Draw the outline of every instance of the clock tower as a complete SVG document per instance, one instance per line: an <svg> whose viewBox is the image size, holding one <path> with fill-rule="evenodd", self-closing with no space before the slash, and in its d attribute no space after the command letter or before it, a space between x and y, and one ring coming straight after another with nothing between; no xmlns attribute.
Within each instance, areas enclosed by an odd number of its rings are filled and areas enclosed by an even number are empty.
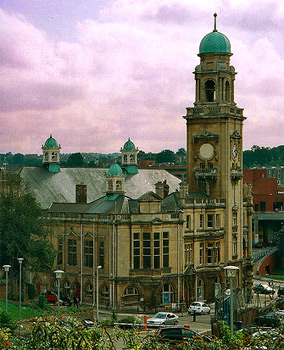
<svg viewBox="0 0 284 350"><path fill-rule="evenodd" d="M219 234L218 243L220 247L220 264L227 265L232 264L240 267L239 282L244 278L243 264L244 248L247 243L249 234L244 237L244 226L248 226L244 221L244 208L242 174L243 130L243 123L246 118L243 115L243 109L237 107L234 94L234 87L236 72L230 61L232 55L230 42L228 38L217 30L216 21L216 14L214 14L214 29L202 39L199 48L200 63L195 69L194 73L196 85L194 106L187 109L185 118L187 125L187 177L189 193L193 197L198 194L204 198L203 203L207 203L204 208L205 212L210 210L210 223L212 233L211 238ZM217 215L222 215L223 219L217 218L222 221L223 233L217 232L217 227L211 221ZM206 246L208 231L204 233L204 241ZM219 214L213 214L214 204L217 210ZM201 238L201 223L197 229ZM218 209L215 203L223 203Z"/></svg>

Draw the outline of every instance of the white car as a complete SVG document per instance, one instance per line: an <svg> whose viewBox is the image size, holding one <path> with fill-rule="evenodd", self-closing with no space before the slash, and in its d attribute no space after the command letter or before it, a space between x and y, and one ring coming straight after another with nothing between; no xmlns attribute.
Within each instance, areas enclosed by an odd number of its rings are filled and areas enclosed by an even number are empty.
<svg viewBox="0 0 284 350"><path fill-rule="evenodd" d="M188 314L193 314L195 312L197 314L210 314L210 308L206 303L202 302L193 302L190 306L188 310Z"/></svg>
<svg viewBox="0 0 284 350"><path fill-rule="evenodd" d="M147 325L150 326L170 325L177 325L179 321L179 320L178 316L173 313L165 312L160 312L156 314L153 317L148 319L147 321Z"/></svg>

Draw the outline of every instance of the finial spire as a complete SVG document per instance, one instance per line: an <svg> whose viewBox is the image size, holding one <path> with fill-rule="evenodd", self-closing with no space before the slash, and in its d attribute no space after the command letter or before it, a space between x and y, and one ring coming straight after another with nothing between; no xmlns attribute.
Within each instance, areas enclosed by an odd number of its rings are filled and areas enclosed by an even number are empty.
<svg viewBox="0 0 284 350"><path fill-rule="evenodd" d="M216 32L217 30L217 26L216 21L217 13L214 13L214 30L212 31Z"/></svg>

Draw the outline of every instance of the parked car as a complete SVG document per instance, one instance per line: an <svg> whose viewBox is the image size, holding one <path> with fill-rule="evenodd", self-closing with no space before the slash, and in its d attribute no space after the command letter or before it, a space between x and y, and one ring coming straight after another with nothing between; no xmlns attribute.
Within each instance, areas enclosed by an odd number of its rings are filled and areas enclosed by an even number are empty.
<svg viewBox="0 0 284 350"><path fill-rule="evenodd" d="M260 283L258 284L253 287L253 291L258 294L272 294L272 296L275 292L275 290L266 284L262 284Z"/></svg>
<svg viewBox="0 0 284 350"><path fill-rule="evenodd" d="M202 339L207 342L210 342L211 340L210 338L206 336L202 336L196 332L185 327L181 326L174 326L172 327L168 327L159 329L156 334L163 340L174 341L181 341L185 339L197 337Z"/></svg>
<svg viewBox="0 0 284 350"><path fill-rule="evenodd" d="M192 314L194 313L199 314L201 315L205 313L206 314L210 314L210 308L206 303L202 302L193 302L188 309L188 314Z"/></svg>
<svg viewBox="0 0 284 350"><path fill-rule="evenodd" d="M147 325L150 326L170 325L177 325L179 321L179 320L178 316L173 313L165 312L160 312L156 314L153 317L148 319L147 321Z"/></svg>
<svg viewBox="0 0 284 350"><path fill-rule="evenodd" d="M58 299L57 294L55 291L50 291L44 290L42 293L50 304L56 304ZM66 306L71 306L72 304L71 299L63 293L60 293L60 304Z"/></svg>
<svg viewBox="0 0 284 350"><path fill-rule="evenodd" d="M284 297L284 287L279 287L277 294L278 297Z"/></svg>
<svg viewBox="0 0 284 350"><path fill-rule="evenodd" d="M281 318L283 318L284 317L284 313L282 312L271 312L265 315L257 316L253 322L259 326L276 327L278 327L281 323Z"/></svg>

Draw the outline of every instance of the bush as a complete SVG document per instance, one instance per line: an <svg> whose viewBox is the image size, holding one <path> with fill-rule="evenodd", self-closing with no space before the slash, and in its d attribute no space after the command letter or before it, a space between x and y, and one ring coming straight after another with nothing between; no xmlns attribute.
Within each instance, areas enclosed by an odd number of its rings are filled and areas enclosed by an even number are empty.
<svg viewBox="0 0 284 350"><path fill-rule="evenodd" d="M32 299L36 297L37 295L35 284L27 282L26 281L26 285L28 290L28 299Z"/></svg>
<svg viewBox="0 0 284 350"><path fill-rule="evenodd" d="M49 305L44 295L40 295L38 299L37 306L38 307L42 309L46 309L49 308Z"/></svg>
<svg viewBox="0 0 284 350"><path fill-rule="evenodd" d="M1 313L0 311L0 328L9 328L10 330L14 330L18 327L17 326L16 322L12 320L12 316L8 313L6 311L2 311Z"/></svg>

